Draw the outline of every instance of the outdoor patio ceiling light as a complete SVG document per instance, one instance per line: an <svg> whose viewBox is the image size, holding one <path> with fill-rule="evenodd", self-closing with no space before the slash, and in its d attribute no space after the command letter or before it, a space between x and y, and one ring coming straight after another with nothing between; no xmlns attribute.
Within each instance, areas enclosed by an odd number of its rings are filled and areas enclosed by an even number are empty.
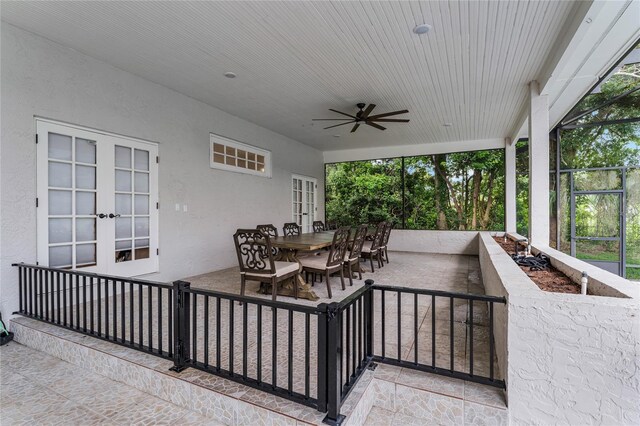
<svg viewBox="0 0 640 426"><path fill-rule="evenodd" d="M420 24L416 26L415 26L413 30L414 33L420 35L428 33L431 30L432 26L428 24Z"/></svg>
<svg viewBox="0 0 640 426"><path fill-rule="evenodd" d="M230 78L235 78L237 75L233 72L228 71L230 72L225 72L224 75L225 77Z"/></svg>

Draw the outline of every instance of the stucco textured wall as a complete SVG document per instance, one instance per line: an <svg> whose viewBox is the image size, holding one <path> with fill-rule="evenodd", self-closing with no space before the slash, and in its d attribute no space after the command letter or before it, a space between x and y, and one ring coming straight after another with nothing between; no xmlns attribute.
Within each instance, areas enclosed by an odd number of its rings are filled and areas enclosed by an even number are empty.
<svg viewBox="0 0 640 426"><path fill-rule="evenodd" d="M484 284L488 294L506 295L508 301L505 325L497 318L495 336L500 366L506 372L510 421L516 424L640 424L640 299L629 298L573 295L543 292L527 277L488 235L481 235L479 252Z"/></svg>
<svg viewBox="0 0 640 426"><path fill-rule="evenodd" d="M474 231L449 231L427 230L393 230L390 236L389 243L389 250L400 251L432 253L478 255L478 232Z"/></svg>
<svg viewBox="0 0 640 426"><path fill-rule="evenodd" d="M160 155L159 181L160 193L160 273L147 277L165 281L231 266L237 263L232 243L232 234L236 228L271 222L279 227L291 218L291 173L318 177L318 217L323 218L323 158L321 152L171 90L2 22L1 28L1 150L0 309L5 315L17 309L17 272L9 264L21 261L36 262L36 175L35 116L39 116L157 142ZM271 150L273 154L273 178L269 179L210 169L208 161L210 132ZM188 212L175 212L175 203L188 204ZM230 83L242 84L241 77Z"/></svg>

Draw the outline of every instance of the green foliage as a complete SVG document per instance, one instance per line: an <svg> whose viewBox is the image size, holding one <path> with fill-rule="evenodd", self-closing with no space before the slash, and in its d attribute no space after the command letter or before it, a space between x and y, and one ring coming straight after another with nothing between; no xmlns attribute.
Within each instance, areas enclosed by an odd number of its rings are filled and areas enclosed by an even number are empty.
<svg viewBox="0 0 640 426"><path fill-rule="evenodd" d="M442 155L405 157L404 198L402 184L402 159L375 160L332 164L326 166L326 214L328 222L335 222L341 225L352 225L360 223L376 223L382 220L392 220L396 227L401 227L404 201L405 229L481 229L502 230L504 226L504 158L502 149ZM473 188L478 188L475 198Z"/></svg>

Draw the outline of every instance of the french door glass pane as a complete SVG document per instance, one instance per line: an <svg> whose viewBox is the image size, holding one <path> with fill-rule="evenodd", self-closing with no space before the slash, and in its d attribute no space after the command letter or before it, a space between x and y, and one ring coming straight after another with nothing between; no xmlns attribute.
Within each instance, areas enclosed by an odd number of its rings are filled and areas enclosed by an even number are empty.
<svg viewBox="0 0 640 426"><path fill-rule="evenodd" d="M49 266L54 268L59 267L72 267L72 245L66 245L64 246L54 246L49 248Z"/></svg>
<svg viewBox="0 0 640 426"><path fill-rule="evenodd" d="M131 171L117 170L115 172L115 187L116 191L129 192L131 191Z"/></svg>
<svg viewBox="0 0 640 426"><path fill-rule="evenodd" d="M67 188L72 188L72 168L71 164L67 163L62 163L50 161L49 164L48 177L49 185L50 187Z"/></svg>
<svg viewBox="0 0 640 426"><path fill-rule="evenodd" d="M92 166L82 166L76 165L76 188L83 189L96 189L96 168Z"/></svg>
<svg viewBox="0 0 640 426"><path fill-rule="evenodd" d="M53 133L49 133L48 142L48 157L51 159L55 159L68 161L72 161L72 137L70 136L57 134Z"/></svg>
<svg viewBox="0 0 640 426"><path fill-rule="evenodd" d="M76 191L76 215L96 215L96 193L94 192Z"/></svg>
<svg viewBox="0 0 640 426"><path fill-rule="evenodd" d="M148 173L135 172L135 192L142 193L148 193L149 191L149 177Z"/></svg>
<svg viewBox="0 0 640 426"><path fill-rule="evenodd" d="M72 191L52 190L48 190L48 205L49 215L72 215Z"/></svg>
<svg viewBox="0 0 640 426"><path fill-rule="evenodd" d="M96 243L90 244L80 244L76 246L76 264L85 266L94 265L96 264Z"/></svg>
<svg viewBox="0 0 640 426"><path fill-rule="evenodd" d="M136 149L135 148L134 168L138 170L149 171L149 152L144 150Z"/></svg>
<svg viewBox="0 0 640 426"><path fill-rule="evenodd" d="M149 218L145 217L136 217L135 222L135 236L138 237L148 237L149 235Z"/></svg>
<svg viewBox="0 0 640 426"><path fill-rule="evenodd" d="M49 243L55 244L56 243L61 243L72 242L72 218L49 218Z"/></svg>
<svg viewBox="0 0 640 426"><path fill-rule="evenodd" d="M97 142L79 138L76 138L76 162L92 164L96 164L96 143Z"/></svg>
<svg viewBox="0 0 640 426"><path fill-rule="evenodd" d="M119 168L124 168L131 169L131 148L120 146L115 146L115 166Z"/></svg>
<svg viewBox="0 0 640 426"><path fill-rule="evenodd" d="M126 238L132 238L132 231L131 218L126 217L124 218L116 218L115 229L115 236L117 239Z"/></svg>
<svg viewBox="0 0 640 426"><path fill-rule="evenodd" d="M149 196L147 195L136 195L135 198L135 214L138 215L148 215L149 213Z"/></svg>
<svg viewBox="0 0 640 426"><path fill-rule="evenodd" d="M96 241L96 222L95 218L76 218L76 241Z"/></svg>
<svg viewBox="0 0 640 426"><path fill-rule="evenodd" d="M124 240L120 241L117 241L116 244L116 250L131 249L132 245L132 244L131 240Z"/></svg>
<svg viewBox="0 0 640 426"><path fill-rule="evenodd" d="M125 215L131 215L131 194L115 194L115 208L116 214Z"/></svg>

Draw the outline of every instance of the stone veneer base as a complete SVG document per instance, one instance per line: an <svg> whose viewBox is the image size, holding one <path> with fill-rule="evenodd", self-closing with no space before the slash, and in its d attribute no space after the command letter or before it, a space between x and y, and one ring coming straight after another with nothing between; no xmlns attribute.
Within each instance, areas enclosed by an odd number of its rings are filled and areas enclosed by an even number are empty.
<svg viewBox="0 0 640 426"><path fill-rule="evenodd" d="M313 409L228 380L199 370L189 369L181 373L170 372L171 361L25 317L14 317L10 324L18 343L49 354L80 367L133 387L139 390L228 425L298 425L321 424L325 414ZM350 426L363 424L377 397L372 389L373 371L366 371L343 405L341 412L348 417L344 424Z"/></svg>

